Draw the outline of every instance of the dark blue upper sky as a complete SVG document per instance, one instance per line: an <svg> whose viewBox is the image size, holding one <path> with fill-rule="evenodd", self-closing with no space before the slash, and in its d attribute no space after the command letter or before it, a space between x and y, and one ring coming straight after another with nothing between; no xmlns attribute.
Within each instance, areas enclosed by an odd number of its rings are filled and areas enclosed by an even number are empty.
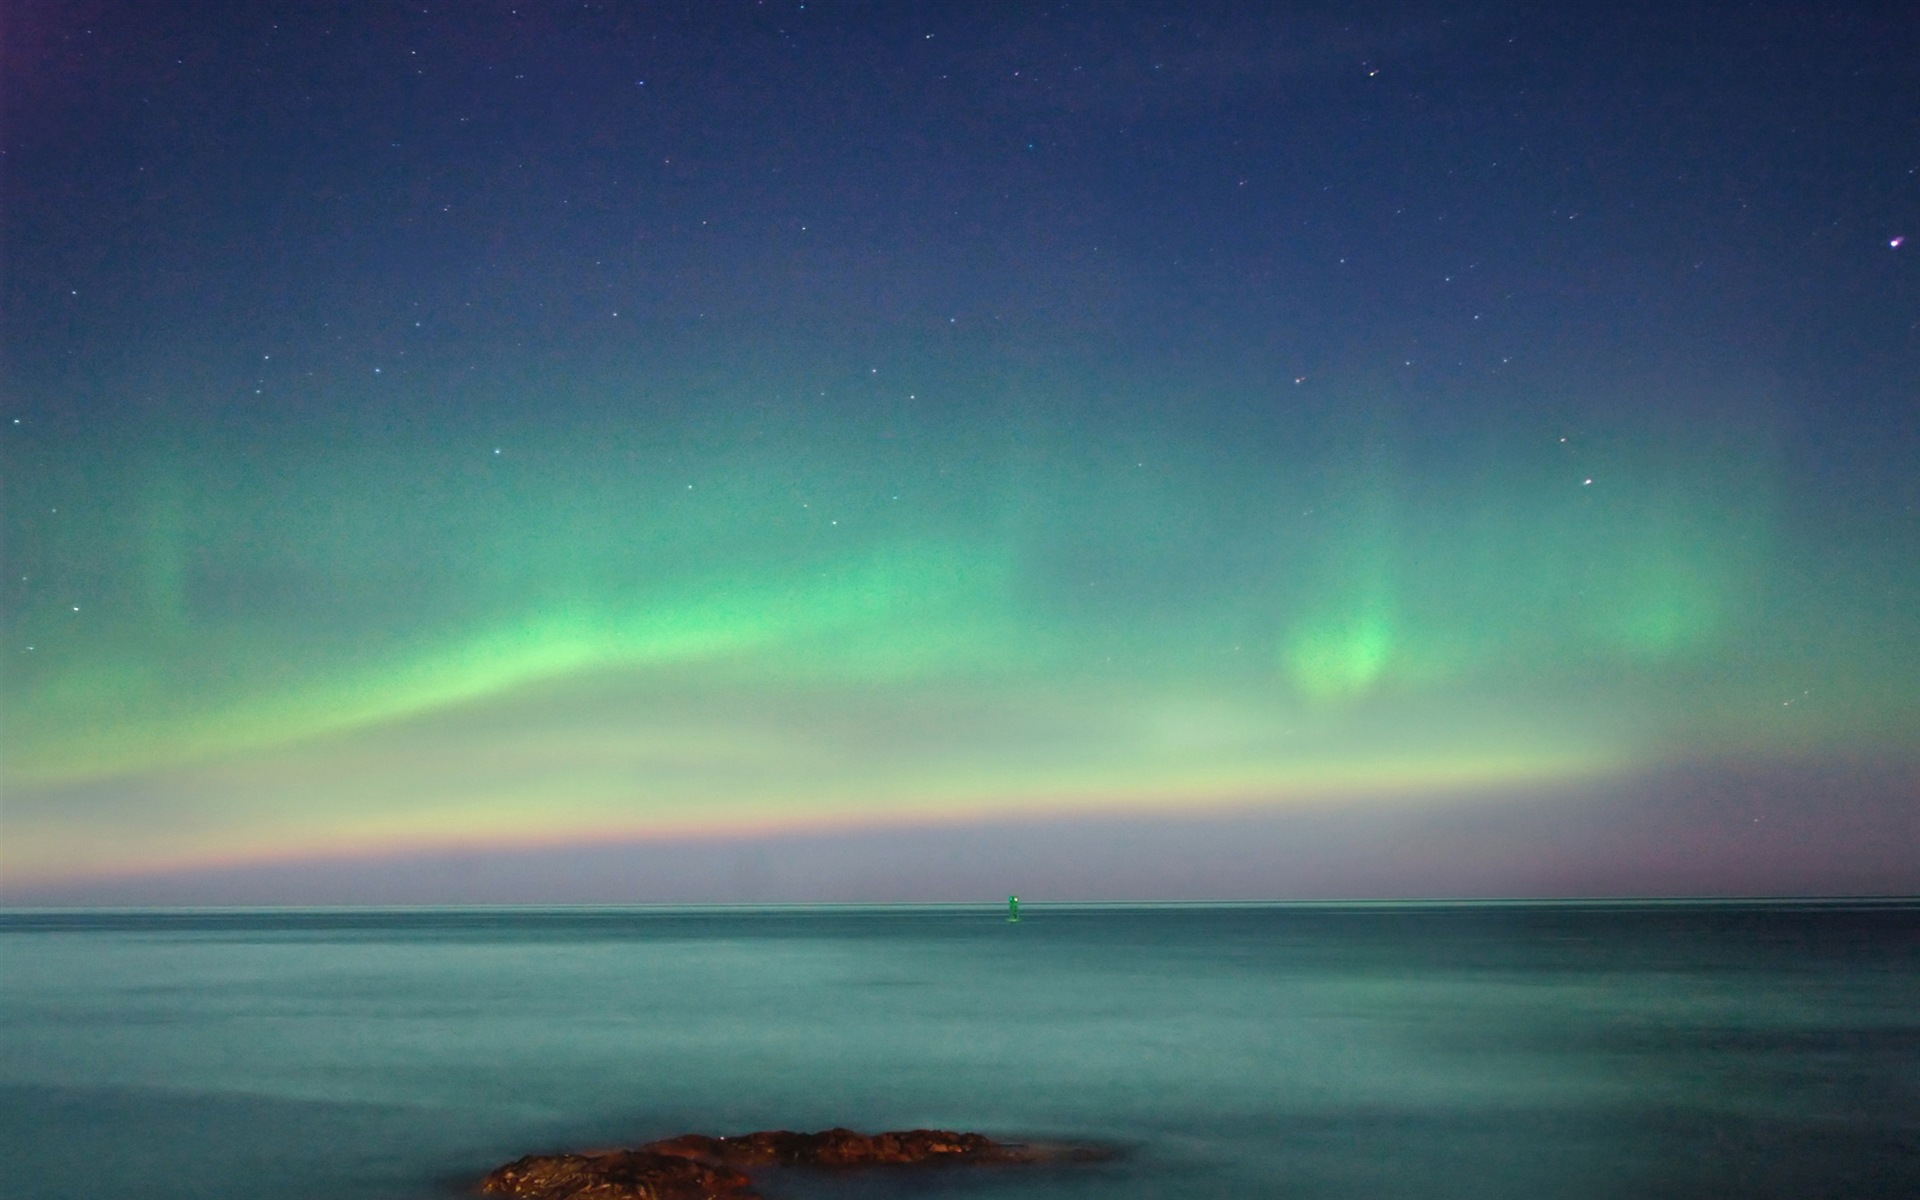
<svg viewBox="0 0 1920 1200"><path fill-rule="evenodd" d="M1428 378L1483 377L1504 359L1648 366L1674 356L1844 388L1863 410L1886 405L1910 378L1917 307L1911 268L1888 246L1916 217L1916 23L1905 6L1325 6L1163 5L25 4L10 6L6 314L16 371L57 373L76 356L125 355L209 326L268 341L311 339L320 321L371 355L430 314L428 342L502 336L590 351L613 310L681 339L701 324L773 337L947 336L955 323L1016 341L1126 343L1198 370L1414 366Z"/></svg>

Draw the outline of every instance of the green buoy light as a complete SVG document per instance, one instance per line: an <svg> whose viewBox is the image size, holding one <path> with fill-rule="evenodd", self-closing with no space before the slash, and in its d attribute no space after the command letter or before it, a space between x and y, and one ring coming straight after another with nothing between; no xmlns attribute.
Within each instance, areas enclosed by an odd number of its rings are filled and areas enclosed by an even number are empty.
<svg viewBox="0 0 1920 1200"><path fill-rule="evenodd" d="M1017 896L1011 895L1008 898L1008 921L1011 923L1016 923L1020 920L1019 913L1019 900Z"/></svg>

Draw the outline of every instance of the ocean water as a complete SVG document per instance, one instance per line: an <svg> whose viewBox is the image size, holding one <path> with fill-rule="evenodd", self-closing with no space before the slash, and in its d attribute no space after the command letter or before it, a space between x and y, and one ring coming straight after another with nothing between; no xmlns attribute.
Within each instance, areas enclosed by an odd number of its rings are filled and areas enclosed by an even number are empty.
<svg viewBox="0 0 1920 1200"><path fill-rule="evenodd" d="M688 1131L932 1126L1110 1144L1120 1156L1095 1165L785 1177L764 1182L770 1200L1246 1198L1920 1197L1920 905L1858 903L1025 908L1017 925L996 908L685 910L637 909L76 913L0 913L0 1196L284 1200L461 1196L492 1166L527 1152L636 1143Z"/></svg>

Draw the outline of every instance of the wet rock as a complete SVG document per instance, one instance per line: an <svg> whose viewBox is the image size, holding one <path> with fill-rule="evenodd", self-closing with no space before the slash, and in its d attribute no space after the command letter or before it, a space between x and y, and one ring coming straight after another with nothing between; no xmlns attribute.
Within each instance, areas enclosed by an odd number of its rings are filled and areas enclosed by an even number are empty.
<svg viewBox="0 0 1920 1200"><path fill-rule="evenodd" d="M482 1185L483 1193L532 1200L760 1200L745 1169L760 1167L852 1168L887 1165L1023 1163L1095 1160L1109 1156L1098 1148L1055 1144L1003 1144L979 1134L923 1129L866 1135L840 1127L817 1133L766 1131L731 1137L689 1134L640 1147L601 1154L569 1154L525 1157L491 1171Z"/></svg>
<svg viewBox="0 0 1920 1200"><path fill-rule="evenodd" d="M531 1200L760 1200L747 1174L685 1156L638 1150L594 1155L572 1154L523 1157L490 1172L481 1186L482 1193Z"/></svg>

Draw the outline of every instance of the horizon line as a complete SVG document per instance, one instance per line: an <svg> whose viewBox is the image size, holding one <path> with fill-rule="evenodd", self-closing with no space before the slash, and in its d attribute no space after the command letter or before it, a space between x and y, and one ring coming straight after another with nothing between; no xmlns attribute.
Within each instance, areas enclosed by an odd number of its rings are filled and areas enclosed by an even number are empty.
<svg viewBox="0 0 1920 1200"><path fill-rule="evenodd" d="M402 904L383 903L298 905L224 904L176 905L0 905L0 917L50 915L226 914L233 915L313 914L546 913L624 912L645 913L734 913L808 911L1003 911L1004 899L959 901L550 903ZM1044 910L1194 909L1481 908L1678 907L1695 908L1749 906L1823 907L1859 906L1881 908L1920 904L1920 894L1859 894L1680 896L1638 896L1404 897L1206 900L1020 900L1023 911Z"/></svg>

